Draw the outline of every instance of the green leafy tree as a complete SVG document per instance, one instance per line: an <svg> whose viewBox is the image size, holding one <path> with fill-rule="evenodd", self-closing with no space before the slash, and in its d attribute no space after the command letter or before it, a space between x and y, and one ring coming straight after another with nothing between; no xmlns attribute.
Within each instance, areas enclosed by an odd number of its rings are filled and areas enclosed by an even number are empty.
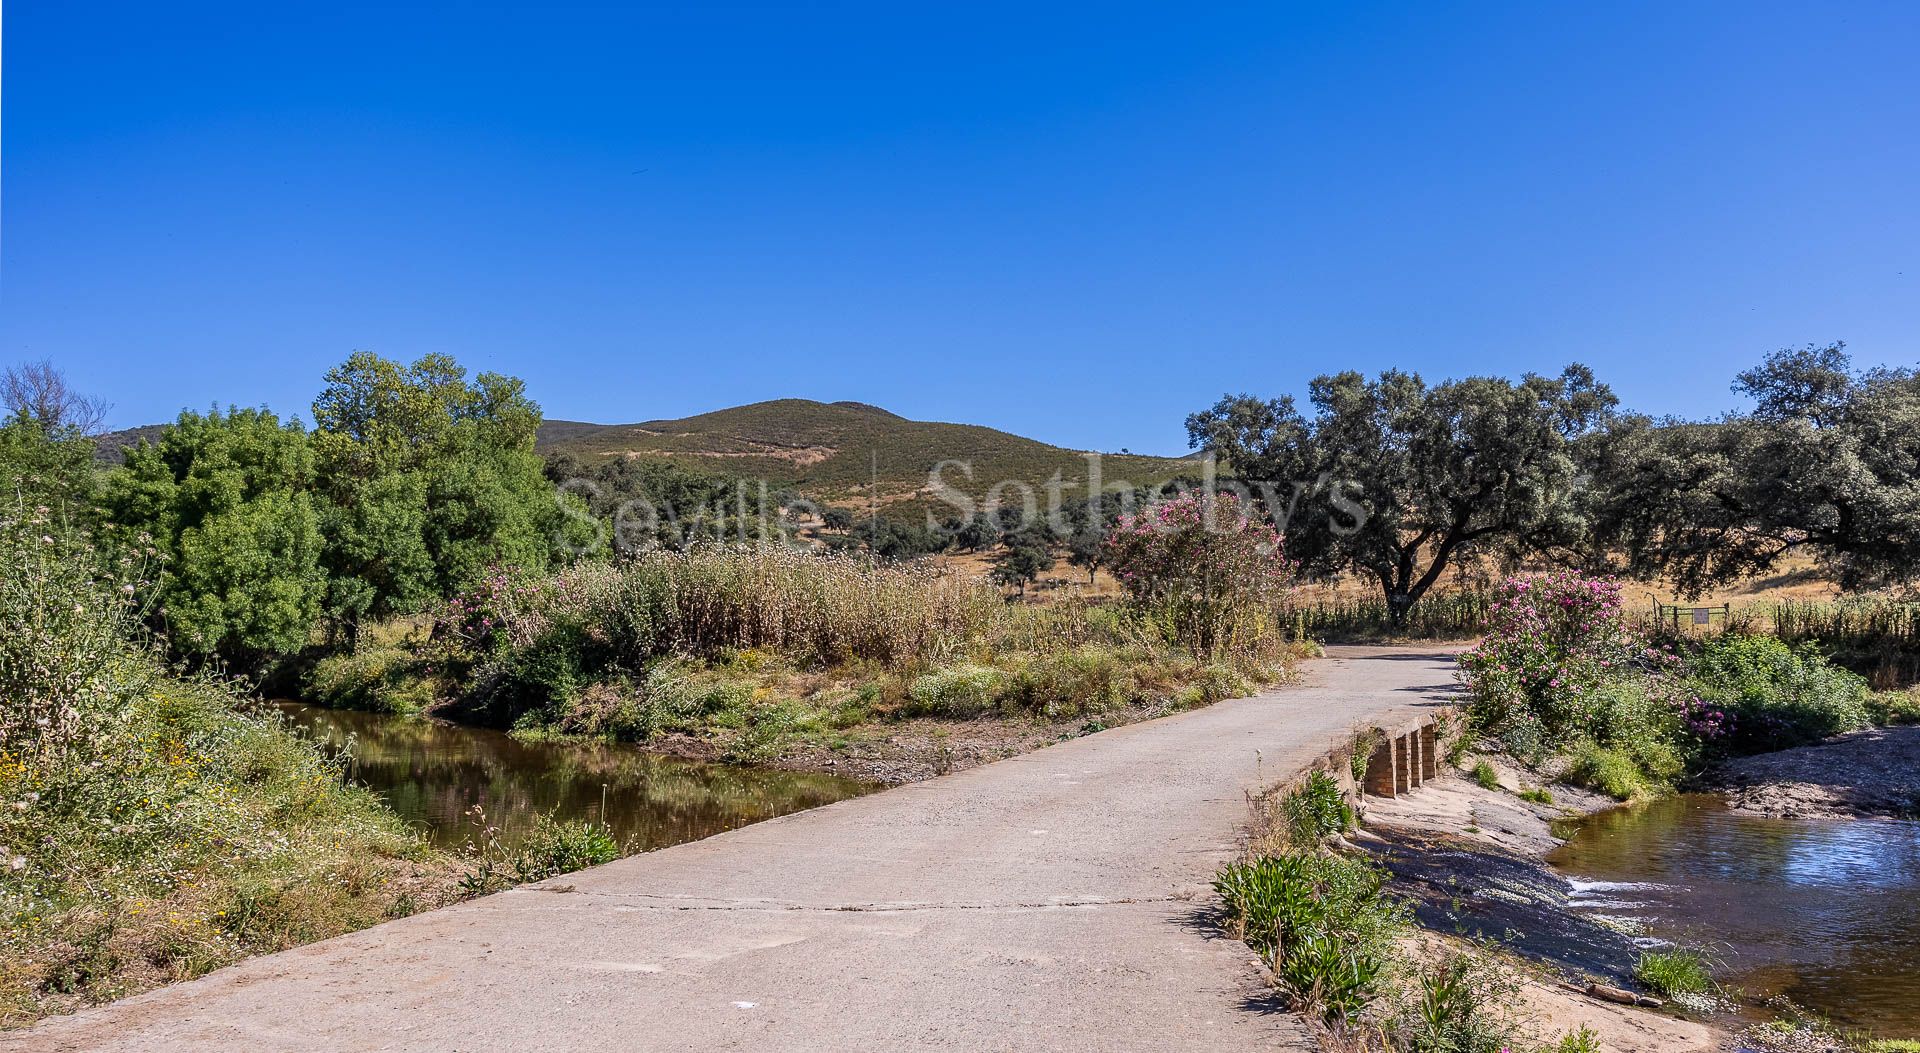
<svg viewBox="0 0 1920 1053"><path fill-rule="evenodd" d="M1609 416L1616 399L1585 367L1574 365L1554 379L1529 374L1517 383L1501 378L1476 377L1429 386L1418 375L1390 369L1372 381L1355 372L1317 377L1309 389L1315 416L1307 419L1287 396L1273 401L1232 395L1186 421L1191 444L1218 457L1257 489L1270 514L1284 528L1286 552L1308 572L1356 571L1377 581L1396 625L1452 562L1489 551L1517 555L1568 545L1585 530L1581 450Z"/></svg>
<svg viewBox="0 0 1920 1053"><path fill-rule="evenodd" d="M361 621L408 612L477 580L487 566L499 563L538 569L546 564L564 541L562 506L545 479L533 444L541 413L517 379L484 372L471 379L451 357L434 353L407 365L358 351L326 376L326 387L314 404L316 462L323 502L324 562L332 578L327 604L330 615L352 635Z"/></svg>
<svg viewBox="0 0 1920 1053"><path fill-rule="evenodd" d="M1733 389L1753 399L1754 409L1713 422L1686 422L1635 416L1622 418L1596 447L1596 537L1621 556L1624 570L1641 577L1666 576L1694 596L1718 584L1769 572L1789 553L1808 551L1848 587L1909 580L1920 574L1920 377L1910 370L1854 371L1842 345L1782 350L1737 378Z"/></svg>
<svg viewBox="0 0 1920 1053"><path fill-rule="evenodd" d="M125 468L110 478L101 502L115 528L133 540L144 534L165 557L164 571L158 579L157 611L176 650L251 668L272 656L303 647L318 616L325 590L318 516L312 500L313 456L306 433L297 422L282 423L265 409L215 410L205 415L186 412L154 442L129 449Z"/></svg>
<svg viewBox="0 0 1920 1053"><path fill-rule="evenodd" d="M1026 587L1037 579L1040 573L1052 568L1055 563L1043 534L1036 530L1023 530L1007 535L1005 547L992 558L991 576L995 583L1016 588L1021 596L1025 595Z"/></svg>

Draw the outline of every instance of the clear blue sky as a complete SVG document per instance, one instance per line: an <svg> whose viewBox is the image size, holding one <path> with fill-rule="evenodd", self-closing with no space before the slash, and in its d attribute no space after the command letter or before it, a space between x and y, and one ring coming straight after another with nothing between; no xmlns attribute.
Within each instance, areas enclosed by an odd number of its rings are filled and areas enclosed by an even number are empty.
<svg viewBox="0 0 1920 1053"><path fill-rule="evenodd" d="M1184 416L1227 391L1298 392L1315 372L1402 366L1436 377L1590 364L1634 407L1702 416L1732 406L1728 377L1774 347L1843 339L1867 363L1920 358L1920 4L1094 5L482 6L13 2L5 5L0 223L0 361L50 356L130 426L222 401L306 414L321 372L356 348L409 359L430 350L524 377L550 416L613 422L668 417L781 395L870 401L913 417L987 423L1071 446L1181 450Z"/></svg>

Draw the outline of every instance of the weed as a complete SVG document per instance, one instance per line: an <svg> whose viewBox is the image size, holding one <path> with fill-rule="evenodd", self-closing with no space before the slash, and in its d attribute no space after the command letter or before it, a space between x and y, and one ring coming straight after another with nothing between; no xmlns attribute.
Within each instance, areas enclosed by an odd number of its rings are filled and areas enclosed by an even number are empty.
<svg viewBox="0 0 1920 1053"><path fill-rule="evenodd" d="M1552 793L1544 787L1535 787L1522 790L1518 796L1523 800L1544 805L1551 805L1555 802Z"/></svg>
<svg viewBox="0 0 1920 1053"><path fill-rule="evenodd" d="M1354 1019L1373 998L1395 934L1406 926L1406 907L1382 894L1383 874L1367 863L1311 852L1291 852L1225 867L1214 880L1230 925L1271 964L1279 984L1302 1006L1315 1009L1329 1022Z"/></svg>
<svg viewBox="0 0 1920 1053"><path fill-rule="evenodd" d="M1470 777L1482 788L1488 790L1497 790L1500 786L1499 776L1490 763L1483 759L1476 762L1470 773Z"/></svg>

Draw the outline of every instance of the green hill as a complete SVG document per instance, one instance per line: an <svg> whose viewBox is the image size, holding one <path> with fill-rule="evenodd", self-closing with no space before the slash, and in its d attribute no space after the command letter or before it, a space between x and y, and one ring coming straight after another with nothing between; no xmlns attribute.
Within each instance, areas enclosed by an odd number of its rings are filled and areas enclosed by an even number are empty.
<svg viewBox="0 0 1920 1053"><path fill-rule="evenodd" d="M978 425L915 421L863 403L781 399L721 410L685 418L617 426L551 420L542 425L537 442L544 453L569 453L584 460L602 457L644 458L735 476L758 478L823 500L852 502L873 495L886 505L929 503L943 507L932 495L929 475L942 460L970 463L973 473L951 468L941 475L946 485L979 499L994 485L1008 480L1033 486L1044 504L1046 483L1058 472L1067 495L1083 494L1089 469L1085 454ZM1099 464L1104 483L1150 484L1199 471L1195 459L1106 453ZM1019 501L1019 491L1003 491L1009 501Z"/></svg>

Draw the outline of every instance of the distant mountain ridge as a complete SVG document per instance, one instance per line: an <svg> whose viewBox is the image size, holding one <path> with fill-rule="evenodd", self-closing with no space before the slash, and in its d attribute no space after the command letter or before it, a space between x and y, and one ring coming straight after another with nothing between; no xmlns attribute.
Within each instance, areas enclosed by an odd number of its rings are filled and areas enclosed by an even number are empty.
<svg viewBox="0 0 1920 1053"><path fill-rule="evenodd" d="M1034 487L1044 503L1046 483L1058 472L1067 493L1082 492L1089 472L1086 454L979 425L916 421L865 403L780 399L713 411L684 418L614 426L554 420L543 424L537 442L543 452L571 454L582 459L621 456L664 461L726 474L760 478L826 499L873 496L891 502L930 499L929 476L941 462L963 462L972 472L953 465L942 473L943 483L977 498L997 483L1008 482ZM1127 454L1101 454L1102 480L1140 485L1198 471L1195 459Z"/></svg>

